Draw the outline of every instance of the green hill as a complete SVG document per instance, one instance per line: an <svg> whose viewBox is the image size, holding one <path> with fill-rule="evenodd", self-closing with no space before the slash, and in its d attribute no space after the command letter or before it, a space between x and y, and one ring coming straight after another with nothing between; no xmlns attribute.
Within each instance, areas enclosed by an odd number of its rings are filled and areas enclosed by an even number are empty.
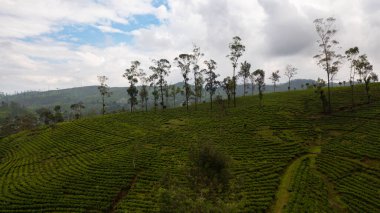
<svg viewBox="0 0 380 213"><path fill-rule="evenodd" d="M88 212L117 211L124 212L179 211L206 212L210 211L243 212L380 212L380 133L378 129L380 122L380 84L373 84L371 89L373 103L365 104L364 90L360 85L356 88L355 99L358 106L353 111L349 110L352 98L348 87L334 88L332 95L334 113L330 115L321 114L320 101L313 89L269 94L264 94L264 107L260 110L257 96L238 98L236 109L215 102L212 112L208 103L199 106L196 112L192 107L188 113L184 108L169 109L165 111L150 112L122 113L83 119L19 133L0 140L0 212L52 211L57 212ZM218 190L212 193L206 188L196 192L190 169L192 151L202 144L207 144L229 159L230 180L228 190Z"/></svg>
<svg viewBox="0 0 380 213"><path fill-rule="evenodd" d="M32 110L35 110L42 107L52 108L57 105L61 106L63 111L67 111L67 115L70 111L70 105L74 103L83 102L85 106L84 113L87 114L100 114L101 108L101 98L97 86L87 86L85 87L81 87L65 89L60 89L41 92L35 91L24 92L12 95L0 96L0 102L3 101L8 103L13 102L19 103L21 105ZM110 91L112 92L111 97L106 98L107 108L107 112L117 111L123 109L129 109L128 97L127 92L127 87L112 87ZM296 79L292 81L292 90L294 88L301 89L301 85L308 83L311 85L314 81L312 80ZM185 100L183 95L178 94L176 98L176 107L180 106L183 101ZM150 108L154 106L153 99L154 99L151 93L154 89L150 88L148 103ZM279 84L276 89L276 91L287 91L287 84ZM236 90L237 96L243 96L243 85L238 85ZM172 97L169 97L166 103L171 109L174 105ZM273 92L273 85L266 85L266 92ZM209 100L208 94L204 90L202 100ZM218 89L217 94L225 95L222 89ZM183 88L183 83L174 84L178 87ZM246 92L251 95L251 88L248 88ZM257 94L257 87L253 93ZM140 105L136 107L140 110Z"/></svg>

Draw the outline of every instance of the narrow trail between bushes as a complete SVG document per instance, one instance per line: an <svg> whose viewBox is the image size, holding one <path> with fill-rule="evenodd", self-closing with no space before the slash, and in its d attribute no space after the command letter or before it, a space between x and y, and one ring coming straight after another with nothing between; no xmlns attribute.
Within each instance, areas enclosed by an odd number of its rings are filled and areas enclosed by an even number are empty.
<svg viewBox="0 0 380 213"><path fill-rule="evenodd" d="M317 155L317 153L308 153L292 161L281 178L281 181L277 192L275 197L276 201L272 207L272 212L279 213L281 213L285 205L287 204L290 197L290 193L289 193L288 189L290 186L292 178L295 173L303 160L307 158L315 158Z"/></svg>
<svg viewBox="0 0 380 213"><path fill-rule="evenodd" d="M346 212L345 206L342 202L337 192L335 191L334 186L324 175L317 170L315 163L315 159L321 152L321 146L314 146L309 148L309 152L304 155L299 157L291 162L285 171L282 177L281 176L281 181L277 192L275 197L276 201L271 208L271 212L278 213L282 213L284 208L287 204L289 200L291 194L288 190L290 187L291 181L298 168L303 160L309 157L312 163L312 168L317 175L326 183L329 198L329 202L332 208L333 208L338 212Z"/></svg>
<svg viewBox="0 0 380 213"><path fill-rule="evenodd" d="M114 213L117 209L118 204L127 196L129 192L134 186L136 182L137 178L137 174L135 174L132 178L130 183L126 186L121 188L121 189L117 195L116 195L111 204L106 210L105 212L112 213Z"/></svg>

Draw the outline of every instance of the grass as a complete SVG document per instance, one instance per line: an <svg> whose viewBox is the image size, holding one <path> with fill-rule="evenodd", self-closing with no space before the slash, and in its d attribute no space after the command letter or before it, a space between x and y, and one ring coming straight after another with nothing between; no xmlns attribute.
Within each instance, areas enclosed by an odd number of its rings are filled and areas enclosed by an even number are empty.
<svg viewBox="0 0 380 213"><path fill-rule="evenodd" d="M268 94L264 94L264 107L259 109L258 96L238 98L237 107L223 110L218 104L214 104L214 111L210 111L208 103L199 105L196 112L192 107L189 112L182 108L159 111L113 114L59 124L55 127L23 132L0 140L0 212L50 211L59 212L106 211L110 209L121 212L160 211L160 193L163 187L163 178L169 175L176 188L190 199L195 196L188 179L189 151L195 144L210 143L219 151L231 157L231 193L214 195L234 211L318 211L333 208L333 195L337 195L350 212L378 212L380 200L380 174L378 164L380 160L380 148L378 128L380 117L380 84L374 84L372 90L374 103L356 107L353 113L350 109L350 88L333 88L333 114L328 116L321 114L320 103L313 90L307 90ZM358 85L355 99L360 103L361 91Z"/></svg>

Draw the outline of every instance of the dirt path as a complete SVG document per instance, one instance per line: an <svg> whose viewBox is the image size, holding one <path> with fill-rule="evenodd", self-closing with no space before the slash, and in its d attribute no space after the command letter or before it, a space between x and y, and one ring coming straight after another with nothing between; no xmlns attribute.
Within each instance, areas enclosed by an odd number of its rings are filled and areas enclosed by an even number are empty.
<svg viewBox="0 0 380 213"><path fill-rule="evenodd" d="M314 153L312 154L307 154L300 157L295 160L289 165L281 179L281 181L280 185L276 194L276 201L272 208L272 212L278 213L282 213L283 208L287 203L289 199L290 195L288 188L290 187L291 179L292 179L294 174L304 159L311 157L315 158L318 155Z"/></svg>
<svg viewBox="0 0 380 213"><path fill-rule="evenodd" d="M136 182L137 178L137 174L132 177L130 184L125 187L122 187L120 191L115 197L113 200L111 205L107 208L105 212L111 213L115 212L118 205L121 200L126 197L131 189L132 189Z"/></svg>

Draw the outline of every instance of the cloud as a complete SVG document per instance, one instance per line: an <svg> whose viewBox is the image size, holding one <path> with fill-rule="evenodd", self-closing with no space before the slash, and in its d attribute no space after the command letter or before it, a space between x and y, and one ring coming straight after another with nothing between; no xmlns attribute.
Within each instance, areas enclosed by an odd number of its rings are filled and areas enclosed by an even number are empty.
<svg viewBox="0 0 380 213"><path fill-rule="evenodd" d="M341 51L357 45L362 52L368 55L376 70L379 66L380 50L378 39L380 35L380 7L377 0L324 0L316 1L294 0L255 0L251 1L241 0L199 0L185 1L169 0L163 5L158 6L156 1L144 0L113 0L95 1L89 0L67 1L53 0L17 1L5 0L0 5L0 65L0 70L3 84L1 90L8 91L34 89L61 88L97 84L97 75L108 75L110 86L126 86L127 82L121 76L132 60L140 60L143 68L148 72L152 59L166 58L172 61L178 54L190 52L194 43L200 46L205 55L201 61L212 58L218 63L218 72L222 78L232 74L232 67L225 55L229 54L228 43L232 41L232 36L239 35L247 49L239 62L246 60L252 64L252 69L264 69L268 74L278 69L283 73L287 64L292 64L300 69L296 78L312 78L325 77L325 72L318 67L313 57L318 50L313 20L322 17L334 16L337 20L336 26L338 30L337 38L340 42ZM75 43L70 35L62 42L48 34L52 32L64 32L64 26L72 26L95 27L105 34L105 38L111 41L105 46ZM143 25L130 30L117 27L114 23L124 25L133 23L135 15L154 15L161 23L157 25ZM173 83L183 80L177 68L173 65L171 74L167 81ZM346 63L337 76L338 80L348 79L348 71ZM131 37L131 41L121 43L123 36ZM113 40L118 35L118 39Z"/></svg>
<svg viewBox="0 0 380 213"><path fill-rule="evenodd" d="M304 49L313 45L313 26L310 24L312 20L310 20L299 12L295 5L286 0L259 0L260 5L263 7L266 13L265 25L263 29L265 36L265 42L268 47L268 53L273 56L284 56L297 54Z"/></svg>
<svg viewBox="0 0 380 213"><path fill-rule="evenodd" d="M49 33L57 31L64 25L77 24L102 24L103 21L127 24L130 17L134 15L145 14L158 14L161 18L165 12L163 7L157 8L153 7L150 1L146 0L128 0L128 3L121 0L107 0L103 1L81 0L71 1L49 0L35 0L31 1L17 0L4 0L0 5L0 37L11 38L23 38L31 36L38 36L45 33Z"/></svg>

